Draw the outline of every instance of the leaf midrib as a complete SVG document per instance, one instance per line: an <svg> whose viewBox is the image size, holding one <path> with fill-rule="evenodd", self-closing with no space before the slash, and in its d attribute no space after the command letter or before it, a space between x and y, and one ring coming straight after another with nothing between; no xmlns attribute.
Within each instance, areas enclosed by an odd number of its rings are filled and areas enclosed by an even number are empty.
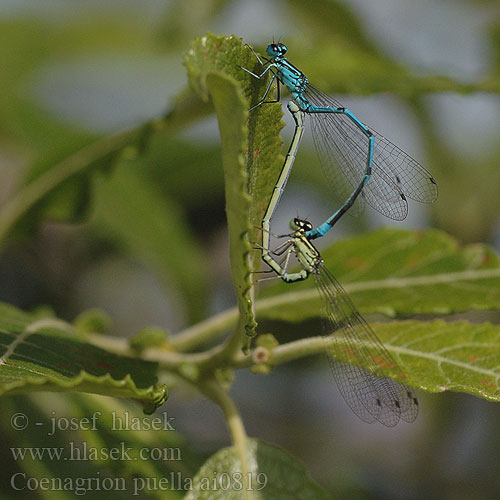
<svg viewBox="0 0 500 500"><path fill-rule="evenodd" d="M417 350L403 346L399 346L385 342L384 347L390 352L395 355L400 363L406 365L400 357L400 354L414 357L420 359L424 358L435 362L439 368L444 363L463 368L466 370L486 375L494 378L497 384L500 379L500 373L492 369L483 368L458 360L452 358L448 358L438 354L436 354L444 349L432 352ZM369 350L378 346L370 342L361 341L361 342L350 339L343 342L343 338L339 337L334 340L339 343L344 343L348 345L355 345L361 347L365 347ZM498 348L498 345L468 342L468 344L472 344L477 347L482 347L489 345ZM458 348L463 347L463 344L452 346ZM445 373L442 373L443 377L449 380Z"/></svg>
<svg viewBox="0 0 500 500"><path fill-rule="evenodd" d="M478 279L489 279L500 278L500 268L493 269L473 270L469 270L451 273L435 274L415 277L397 278L391 278L346 284L342 286L349 294L363 291L387 289L399 289L409 287L456 283L462 281L470 281ZM257 311L261 311L290 303L294 303L314 299L318 291L314 288L310 289L284 293L277 296L262 299L257 302Z"/></svg>

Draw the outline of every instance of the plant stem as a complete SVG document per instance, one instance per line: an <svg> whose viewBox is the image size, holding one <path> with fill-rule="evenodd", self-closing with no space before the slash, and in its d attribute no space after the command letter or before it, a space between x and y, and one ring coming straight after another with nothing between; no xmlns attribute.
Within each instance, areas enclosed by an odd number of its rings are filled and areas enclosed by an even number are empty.
<svg viewBox="0 0 500 500"><path fill-rule="evenodd" d="M243 423L242 419L233 400L222 386L213 380L210 380L201 384L200 389L216 404L222 409L230 432L232 442L235 449L240 460L241 466L241 473L243 477L244 489L245 493L249 490L247 482L248 479L249 465L247 461L247 444L248 438Z"/></svg>
<svg viewBox="0 0 500 500"><path fill-rule="evenodd" d="M234 307L194 325L184 330L180 333L172 336L168 341L177 351L182 352L189 351L210 340L219 337L236 324L239 313L238 308Z"/></svg>
<svg viewBox="0 0 500 500"><path fill-rule="evenodd" d="M92 344L120 355L135 357L148 361L158 362L166 370L177 370L182 364L188 364L205 365L220 353L221 349L220 345L208 350L198 353L181 353L156 347L145 349L139 353L135 350L131 349L126 339L97 334L93 334L91 338Z"/></svg>
<svg viewBox="0 0 500 500"><path fill-rule="evenodd" d="M281 364L305 357L314 355L325 352L325 342L323 338L318 336L302 339L278 346L272 349L270 362L273 366ZM238 369L251 367L254 363L251 354L247 357L241 353L233 360L232 367Z"/></svg>
<svg viewBox="0 0 500 500"><path fill-rule="evenodd" d="M251 353L247 356L240 352L231 359L224 358L223 345L219 345L209 350L198 353L179 353L156 348L146 349L140 353L140 358L149 361L158 362L164 370L176 371L184 364L194 364L205 369L209 367L230 367L238 369L251 367L254 363ZM273 349L271 355L271 361L273 365L277 365L308 356L324 352L325 348L323 337L309 337L278 346ZM109 350L117 354L128 356L136 356L137 352L131 349L125 339L116 338L103 335L93 334L92 343L104 349Z"/></svg>
<svg viewBox="0 0 500 500"><path fill-rule="evenodd" d="M496 269L481 269L414 277L396 278L389 278L377 280L346 284L344 288L350 294L370 290L397 289L415 286L425 286L440 283L451 283L481 279L492 279L500 276L500 268ZM235 326L238 319L238 309L234 307L195 325L172 337L169 342L178 351L185 352L193 349L206 342L220 337L231 328ZM289 292L256 301L256 307L257 315L281 306L313 300L317 297L317 290L313 288L305 290Z"/></svg>

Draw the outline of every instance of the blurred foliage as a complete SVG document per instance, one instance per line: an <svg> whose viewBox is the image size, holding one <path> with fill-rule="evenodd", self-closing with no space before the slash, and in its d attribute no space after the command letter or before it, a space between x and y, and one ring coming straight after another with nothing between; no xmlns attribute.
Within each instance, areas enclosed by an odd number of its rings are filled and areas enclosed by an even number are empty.
<svg viewBox="0 0 500 500"><path fill-rule="evenodd" d="M9 448L3 449L0 453L3 463L8 464L7 476L19 473L41 480L45 477L67 478L76 484L80 480L81 488L80 493L50 489L30 492L30 498L73 498L78 495L97 500L103 498L103 489L97 489L95 479L100 477L115 481L118 486L125 482L126 490L115 489L106 491L106 498L115 499L128 498L136 488L141 498L179 500L185 495L181 489L166 491L153 484L153 478L167 477L171 479L173 473L182 486L182 477L192 478L203 457L198 457L175 430L166 431L152 429L147 432L129 425L135 420L145 419L138 407L123 400L80 394L38 394L38 395L10 397L3 402L0 423L5 442L20 450L24 448L66 450L75 449L74 456L89 457L93 450L119 450L125 442L131 460L106 460L104 455L93 460L87 459L59 460L46 457L42 459L32 457L28 454L25 459L13 464ZM27 414L38 422L44 422L44 427L32 426L22 433L14 431L7 417L18 412ZM62 432L58 431L56 423L54 428L56 432L52 431L52 421L64 415L71 415L82 422L89 417L89 424ZM183 460L144 460L139 458L141 450L152 451L161 449L181 454ZM9 498L21 498L9 485L4 491L9 491Z"/></svg>

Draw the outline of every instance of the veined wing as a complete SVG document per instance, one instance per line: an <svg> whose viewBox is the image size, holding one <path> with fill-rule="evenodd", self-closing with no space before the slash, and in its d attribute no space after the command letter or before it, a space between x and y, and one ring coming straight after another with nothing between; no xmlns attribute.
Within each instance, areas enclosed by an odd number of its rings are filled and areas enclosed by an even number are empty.
<svg viewBox="0 0 500 500"><path fill-rule="evenodd" d="M374 130L369 128L375 137L372 167L372 175L361 195L373 208L389 218L400 220L406 218L408 210L407 198L426 203L434 202L437 197L437 184L429 172L411 157ZM340 200L345 199L361 181L366 169L368 154L368 139L349 117L343 114L329 113L310 113L314 141L324 170L335 191L339 190ZM309 85L304 95L311 103L318 106L343 107L338 101Z"/></svg>
<svg viewBox="0 0 500 500"><path fill-rule="evenodd" d="M314 278L324 301L324 336L329 360L334 378L344 399L357 416L363 420L370 423L376 420L385 425L392 427L401 419L407 422L414 422L418 413L418 401L412 389L391 379L383 378L384 369L397 367L397 363L377 337L371 328L361 316L340 284L322 264ZM351 364L349 360L358 360L366 369Z"/></svg>

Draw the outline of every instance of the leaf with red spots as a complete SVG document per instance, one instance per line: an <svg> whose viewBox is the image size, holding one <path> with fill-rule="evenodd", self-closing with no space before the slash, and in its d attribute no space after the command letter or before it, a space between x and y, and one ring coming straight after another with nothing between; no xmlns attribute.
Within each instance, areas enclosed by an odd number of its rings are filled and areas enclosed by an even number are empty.
<svg viewBox="0 0 500 500"><path fill-rule="evenodd" d="M489 318L484 311L500 311L500 263L498 255L487 245L476 244L462 247L451 237L440 231L432 230L416 232L408 230L384 229L347 240L338 242L322 252L326 267L340 281L358 309L362 314L379 313L400 319L392 322L370 323L374 331L400 367L386 366L388 376L401 381L401 368L406 374L405 383L432 392L448 390L467 392L494 401L500 401L500 326L486 323L477 324L478 319L484 322ZM320 335L321 298L314 286L313 279L292 285L280 282L268 287L263 294L266 298L258 302L258 318L266 332L272 333L279 339L280 328L297 337ZM460 313L477 323L420 320L402 321L410 316L434 314L446 318L451 314ZM363 362L352 358L350 362L363 366Z"/></svg>

